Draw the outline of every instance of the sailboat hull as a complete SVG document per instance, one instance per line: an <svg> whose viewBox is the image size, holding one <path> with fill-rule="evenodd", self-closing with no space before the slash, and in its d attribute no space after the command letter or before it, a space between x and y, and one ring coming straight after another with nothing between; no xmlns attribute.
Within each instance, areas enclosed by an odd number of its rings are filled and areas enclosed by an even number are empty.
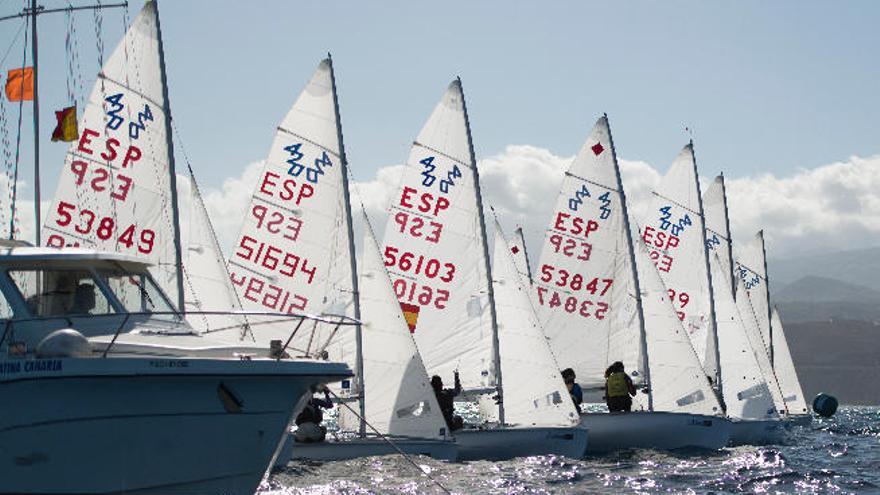
<svg viewBox="0 0 880 495"><path fill-rule="evenodd" d="M295 462L300 460L323 461L335 461L374 456L398 454L398 450L410 455L423 455L437 460L454 461L458 460L458 448L454 441L408 438L392 438L393 447L388 441L378 438L331 440L319 443L298 443L293 440L293 435L288 433L284 447L278 457L275 468L284 467L290 462Z"/></svg>
<svg viewBox="0 0 880 495"><path fill-rule="evenodd" d="M776 443L780 442L784 436L784 422L775 418L774 420L731 420L731 429L730 446L749 445L762 445Z"/></svg>
<svg viewBox="0 0 880 495"><path fill-rule="evenodd" d="M799 415L792 415L788 416L783 420L786 426L790 427L799 426L809 426L813 420L812 415L808 414L801 414Z"/></svg>
<svg viewBox="0 0 880 495"><path fill-rule="evenodd" d="M580 427L511 427L480 429L467 429L456 431L455 435L459 450L459 460L500 460L539 455L560 455L572 458L582 458L589 442L587 428Z"/></svg>
<svg viewBox="0 0 880 495"><path fill-rule="evenodd" d="M0 429L0 494L62 494L77 493L104 494L253 494L270 465L292 413L311 385L351 375L344 365L326 363L185 359L48 359L52 364L39 366L47 371L37 374L21 373L0 375ZM5 370L17 367L7 360Z"/></svg>
<svg viewBox="0 0 880 495"><path fill-rule="evenodd" d="M608 413L581 413L581 424L589 428L590 438L587 454L598 454L627 449L646 449L669 450L689 448L715 450L725 447L730 439L730 422L721 417L693 414L654 411L650 412Z"/></svg>

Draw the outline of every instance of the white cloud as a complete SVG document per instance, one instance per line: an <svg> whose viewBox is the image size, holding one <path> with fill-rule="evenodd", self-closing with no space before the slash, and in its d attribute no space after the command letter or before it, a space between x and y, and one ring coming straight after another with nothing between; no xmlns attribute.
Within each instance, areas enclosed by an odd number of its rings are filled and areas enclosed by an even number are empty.
<svg viewBox="0 0 880 495"><path fill-rule="evenodd" d="M784 178L766 174L754 177L726 178L734 240L748 241L757 230L764 229L771 259L794 254L880 245L880 155L866 158L852 157L845 161L803 170ZM564 172L573 157L560 157L545 149L527 145L507 146L502 153L485 158L479 164L485 202L494 207L508 233L517 225L522 225L530 245L537 245L550 215ZM245 167L241 176L227 178L220 188L202 188L203 197L223 249L228 251L238 234L245 211L263 164L258 160ZM392 165L379 169L373 180L353 182L352 189L356 235L360 236L360 203L364 205L381 239L386 221L386 208L395 192L403 169L403 165ZM651 189L659 182L661 175L656 168L644 162L621 160L622 175L632 213L639 214ZM32 207L27 184L20 184L19 214L21 237L29 240L33 237ZM188 192L188 182L181 177L181 196ZM705 187L713 177L706 176L702 178ZM44 201L43 212L51 205ZM0 233L9 228L0 226Z"/></svg>

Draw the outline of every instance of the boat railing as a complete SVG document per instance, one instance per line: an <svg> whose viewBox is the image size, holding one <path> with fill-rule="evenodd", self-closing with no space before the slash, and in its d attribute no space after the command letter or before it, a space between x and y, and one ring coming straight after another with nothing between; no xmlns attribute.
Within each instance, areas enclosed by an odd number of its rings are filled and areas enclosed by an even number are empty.
<svg viewBox="0 0 880 495"><path fill-rule="evenodd" d="M113 333L111 340L102 353L102 357L106 357L133 316L144 316L148 317L163 316L173 316L183 321L184 315L262 317L272 318L270 320L258 322L248 322L249 326L277 323L290 320L297 320L296 325L282 345L270 348L271 354L277 361L283 358L293 339L306 321L329 324L334 326L331 337L336 334L340 327L347 326L359 326L361 322L349 316L333 314L287 313L267 311L246 310L205 311L194 310L183 313L176 311L149 311L137 312L71 315L57 315L35 316L6 319L2 335L0 339L0 348L6 341L8 336L14 332L14 324L19 323L55 320L64 320L70 328L74 326L74 319L85 318L113 318L124 317ZM200 334L192 330L191 334Z"/></svg>

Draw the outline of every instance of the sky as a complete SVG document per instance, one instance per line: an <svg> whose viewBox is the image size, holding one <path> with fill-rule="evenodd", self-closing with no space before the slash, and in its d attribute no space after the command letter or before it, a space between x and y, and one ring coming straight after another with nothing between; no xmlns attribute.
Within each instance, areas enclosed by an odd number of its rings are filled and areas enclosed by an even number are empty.
<svg viewBox="0 0 880 495"><path fill-rule="evenodd" d="M565 163L576 153L597 117L607 111L626 180L647 186L665 171L683 144L693 136L700 170L706 183L722 169L729 180L734 234L744 237L765 227L779 254L880 244L880 228L871 217L880 200L869 187L880 163L876 119L880 112L877 94L880 3L799 1L467 2L241 2L180 0L159 2L167 62L172 115L181 139L177 144L178 160L191 162L215 216L220 216L231 194L247 196L249 171L266 155L277 125L323 56L332 51L337 75L346 148L354 178L364 189L395 182L395 166L403 162L413 139L451 78L462 76L480 165L498 169L484 181L488 199L536 233L546 220L528 215L529 202L539 205L555 195ZM80 63L70 72L65 51L66 15L56 14L40 17L40 45L43 196L51 199L66 146L48 141L54 121L52 112L69 104L65 86L69 72L87 95L98 67L94 16L88 11L75 14L72 39ZM11 48L2 70L21 63L20 20L0 23L0 54ZM120 38L125 18L122 8L102 13L102 38L107 56ZM22 163L31 161L30 111L25 108ZM0 16L19 12L21 0L0 1ZM143 2L133 0L127 15L133 19ZM6 102L6 118L17 119L17 110ZM33 194L26 166L24 193ZM65 5L57 0L42 2L49 8ZM539 173L541 181L520 180Z"/></svg>

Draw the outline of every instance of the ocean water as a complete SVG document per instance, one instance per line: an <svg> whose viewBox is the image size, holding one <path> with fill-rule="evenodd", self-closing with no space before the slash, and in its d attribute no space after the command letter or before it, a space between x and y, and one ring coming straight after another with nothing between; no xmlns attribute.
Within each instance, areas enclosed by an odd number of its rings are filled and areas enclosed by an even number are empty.
<svg viewBox="0 0 880 495"><path fill-rule="evenodd" d="M880 407L844 407L831 419L815 418L810 426L791 428L784 442L774 445L729 448L716 452L685 452L669 453L641 450L576 460L553 456L528 457L502 462L447 463L417 456L414 461L453 494L688 493L880 493ZM401 456L383 456L339 462L297 464L275 473L263 484L259 494L404 494L445 493Z"/></svg>

